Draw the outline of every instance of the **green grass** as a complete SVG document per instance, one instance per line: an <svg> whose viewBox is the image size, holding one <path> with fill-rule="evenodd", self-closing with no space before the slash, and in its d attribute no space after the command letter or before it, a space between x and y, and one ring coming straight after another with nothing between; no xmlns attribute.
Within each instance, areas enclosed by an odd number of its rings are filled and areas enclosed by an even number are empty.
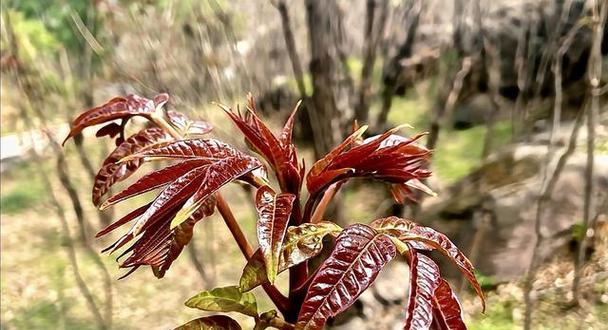
<svg viewBox="0 0 608 330"><path fill-rule="evenodd" d="M45 201L47 195L40 179L33 171L30 166L24 165L19 169L9 178L2 178L3 185L1 200L1 214L18 214L22 212L35 207Z"/></svg>
<svg viewBox="0 0 608 330"><path fill-rule="evenodd" d="M432 162L432 167L437 176L448 183L452 183L462 178L472 171L480 163L486 132L486 126L477 126L469 129L460 131L450 130L444 130L440 135L434 154ZM494 150L498 150L498 148L505 145L509 141L511 128L509 122L498 122L494 128Z"/></svg>
<svg viewBox="0 0 608 330"><path fill-rule="evenodd" d="M512 316L512 307L510 302L504 302L506 303L489 305L485 314L481 314L470 321L467 325L470 330L510 330L516 328Z"/></svg>

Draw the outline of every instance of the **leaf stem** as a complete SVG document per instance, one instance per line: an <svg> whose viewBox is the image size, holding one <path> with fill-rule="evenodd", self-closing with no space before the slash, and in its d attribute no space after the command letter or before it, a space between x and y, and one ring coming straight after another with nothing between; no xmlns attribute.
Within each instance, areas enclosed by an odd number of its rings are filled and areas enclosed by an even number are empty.
<svg viewBox="0 0 608 330"><path fill-rule="evenodd" d="M317 223L321 221L330 202L335 196L342 184L341 182L336 182L338 183L333 184L324 192L323 196L314 211L310 219L310 223Z"/></svg>
<svg viewBox="0 0 608 330"><path fill-rule="evenodd" d="M225 200L220 193L216 193L217 208L233 236L237 243L241 251L248 261L249 261L254 252L246 237L240 227L237 221ZM275 286L265 283L263 287L265 291L276 306L284 314L289 308L289 301Z"/></svg>
<svg viewBox="0 0 608 330"><path fill-rule="evenodd" d="M229 229L236 241L241 251L245 257L249 260L253 254L253 250L246 237L242 231L238 223L229 207L222 195L218 193L216 193L217 208Z"/></svg>

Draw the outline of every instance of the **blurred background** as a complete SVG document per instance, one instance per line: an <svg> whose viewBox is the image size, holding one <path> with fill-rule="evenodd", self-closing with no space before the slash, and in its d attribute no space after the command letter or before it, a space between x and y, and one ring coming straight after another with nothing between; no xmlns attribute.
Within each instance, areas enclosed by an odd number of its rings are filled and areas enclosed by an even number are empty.
<svg viewBox="0 0 608 330"><path fill-rule="evenodd" d="M442 262L443 271L460 293L470 329L608 329L608 47L607 2L602 0L292 0L210 1L178 0L3 0L2 5L0 64L1 74L1 329L170 329L203 313L183 307L183 301L201 290L238 283L244 261L222 222L215 216L198 224L192 242L161 281L142 268L123 281L114 258L99 252L116 237L94 239L94 233L135 206L132 201L107 212L97 212L90 201L91 182L106 154L114 148L110 140L95 139L92 129L60 148L72 117L117 95L134 93L150 98L163 91L172 95L168 107L214 123L214 135L245 148L237 131L212 101L232 105L245 103L246 92L253 92L263 117L278 129L299 99L303 100L295 135L308 165L347 135L354 120L370 125L370 135L406 122L414 127L402 133L430 132L421 142L434 151L431 167L434 173L428 184L439 197L418 196L418 204L395 205L383 184L350 182L339 194L330 215L339 223L362 222L391 214L404 215L445 233L472 259L489 300L485 315L458 273ZM333 321L333 329L401 329L408 287L407 263L394 262L351 310ZM255 241L255 217L248 192L233 185L225 193L251 240ZM260 290L261 309L272 308Z"/></svg>

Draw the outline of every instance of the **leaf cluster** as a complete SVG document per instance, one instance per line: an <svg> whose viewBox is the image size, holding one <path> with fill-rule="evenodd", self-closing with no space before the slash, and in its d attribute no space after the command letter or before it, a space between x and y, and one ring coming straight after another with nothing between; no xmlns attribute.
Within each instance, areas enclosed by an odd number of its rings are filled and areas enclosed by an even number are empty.
<svg viewBox="0 0 608 330"><path fill-rule="evenodd" d="M258 116L253 96L249 96L244 113L220 105L243 135L251 151L261 156L261 160L209 136L212 126L206 122L193 120L178 112L165 110L169 95L161 94L151 100L135 95L115 98L100 106L86 111L74 120L68 139L90 126L104 124L96 135L115 138L117 146L107 157L95 179L92 194L93 203L103 209L150 191L157 191L156 197L100 231L97 236L102 236L129 223L131 227L105 251L113 252L132 242L120 255L120 267L129 268L127 275L142 266L150 266L157 277L162 277L190 241L196 223L211 216L218 207L240 247L248 245L220 195L220 188L238 180L255 188L257 250L244 248L247 262L238 285L203 291L185 302L188 307L217 312L238 312L254 318L257 330L272 327L282 329L321 329L329 319L346 310L374 281L385 265L401 254L410 264L410 292L406 308L405 329L465 329L460 305L449 284L441 276L438 265L426 255L434 249L447 257L460 269L484 303L483 294L475 276L473 266L462 252L444 235L432 229L398 217L376 219L366 224L359 223L343 228L323 218L324 209L343 183L353 178L370 178L388 183L397 202L412 196L412 188L433 194L421 181L429 176L428 163L431 152L416 143L421 134L410 138L398 135L399 126L377 136L363 138L366 127L356 127L344 141L312 165L308 173L291 138L298 104L281 131L275 135ZM184 329L240 329L239 325L227 316L217 315L196 319L180 327ZM145 162L163 161L163 167L143 175L134 183L103 200L113 185L133 175ZM251 290L262 285L279 309L261 313ZM135 116L147 118L151 125L130 136L125 137L125 126ZM283 296L274 286L275 277L286 270L290 273L289 297ZM324 242L330 242L332 253L315 269L308 262L322 251ZM279 187L271 186L267 173L274 175Z"/></svg>

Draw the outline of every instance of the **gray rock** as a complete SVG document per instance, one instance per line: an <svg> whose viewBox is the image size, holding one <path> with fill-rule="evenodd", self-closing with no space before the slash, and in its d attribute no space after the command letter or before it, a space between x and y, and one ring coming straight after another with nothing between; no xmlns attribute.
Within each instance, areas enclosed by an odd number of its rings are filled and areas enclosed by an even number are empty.
<svg viewBox="0 0 608 330"><path fill-rule="evenodd" d="M499 281L515 279L523 275L530 261L535 240L534 222L536 217L537 202L543 182L542 170L547 150L545 145L517 145L491 157L478 169L439 195L446 197L427 200L419 217L419 221L432 226L436 229L445 233L470 257L478 270L485 275L491 275ZM546 239L541 244L541 259L545 259L555 254L557 249L566 247L571 239L571 227L581 221L583 216L583 195L586 154L576 151L570 158L561 175L542 219L541 232ZM608 155L596 154L594 171L595 189L595 201L602 201L608 193ZM558 150L549 168L551 174L563 150ZM453 268L449 273L455 273Z"/></svg>

